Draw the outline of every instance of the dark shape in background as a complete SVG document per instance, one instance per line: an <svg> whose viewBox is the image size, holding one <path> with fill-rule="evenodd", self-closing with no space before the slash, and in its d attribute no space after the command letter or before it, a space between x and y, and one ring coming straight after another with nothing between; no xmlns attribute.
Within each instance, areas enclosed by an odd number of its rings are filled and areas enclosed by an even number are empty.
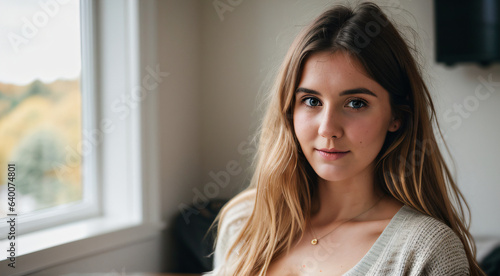
<svg viewBox="0 0 500 276"><path fill-rule="evenodd" d="M435 12L436 48L436 58L438 63L444 63L449 66L459 63L477 63L484 67L500 61L500 0L434 0Z"/></svg>

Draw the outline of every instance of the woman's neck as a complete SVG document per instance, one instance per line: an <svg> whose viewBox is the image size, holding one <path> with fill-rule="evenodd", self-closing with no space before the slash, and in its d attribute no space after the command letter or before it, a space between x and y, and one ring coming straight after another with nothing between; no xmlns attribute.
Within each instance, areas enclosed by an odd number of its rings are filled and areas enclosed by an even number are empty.
<svg viewBox="0 0 500 276"><path fill-rule="evenodd" d="M359 174L351 178L338 181L329 181L319 178L316 200L319 200L318 209L312 214L311 219L315 224L319 226L331 223L337 221L343 221L351 219L359 215L374 205L380 199L383 194L375 183L373 171Z"/></svg>

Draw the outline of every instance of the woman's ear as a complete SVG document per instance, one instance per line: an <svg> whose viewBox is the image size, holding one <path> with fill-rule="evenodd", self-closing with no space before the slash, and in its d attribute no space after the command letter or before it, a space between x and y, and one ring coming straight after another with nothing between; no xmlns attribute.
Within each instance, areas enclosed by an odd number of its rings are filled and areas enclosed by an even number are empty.
<svg viewBox="0 0 500 276"><path fill-rule="evenodd" d="M393 132L395 132L400 128L401 124L401 120L399 118L393 117L392 118L392 119L388 129L388 131Z"/></svg>

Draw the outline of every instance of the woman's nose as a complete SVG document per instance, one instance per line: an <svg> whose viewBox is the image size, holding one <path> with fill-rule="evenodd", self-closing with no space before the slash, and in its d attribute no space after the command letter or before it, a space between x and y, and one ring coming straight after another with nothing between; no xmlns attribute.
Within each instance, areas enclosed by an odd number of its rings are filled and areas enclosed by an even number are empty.
<svg viewBox="0 0 500 276"><path fill-rule="evenodd" d="M333 137L338 138L343 137L342 117L339 113L334 110L326 110L319 116L319 123L318 134L328 139Z"/></svg>

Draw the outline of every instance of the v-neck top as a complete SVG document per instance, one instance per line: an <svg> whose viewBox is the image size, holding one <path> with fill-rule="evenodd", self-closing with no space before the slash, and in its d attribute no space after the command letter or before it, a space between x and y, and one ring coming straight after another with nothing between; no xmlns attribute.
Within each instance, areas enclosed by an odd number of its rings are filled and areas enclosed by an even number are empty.
<svg viewBox="0 0 500 276"><path fill-rule="evenodd" d="M421 213L407 205L403 205L393 217L370 249L358 263L343 275L347 276L384 275L406 275L410 276L419 275L470 275L468 262L462 242L452 229L442 222L432 217ZM222 220L214 256L214 270L202 275L206 276L219 275L227 276L226 269L231 266L231 259L237 258L237 252L232 252L233 257L225 261L225 255L234 242L245 222L249 217L253 209L253 201L247 200L238 203L230 208Z"/></svg>

